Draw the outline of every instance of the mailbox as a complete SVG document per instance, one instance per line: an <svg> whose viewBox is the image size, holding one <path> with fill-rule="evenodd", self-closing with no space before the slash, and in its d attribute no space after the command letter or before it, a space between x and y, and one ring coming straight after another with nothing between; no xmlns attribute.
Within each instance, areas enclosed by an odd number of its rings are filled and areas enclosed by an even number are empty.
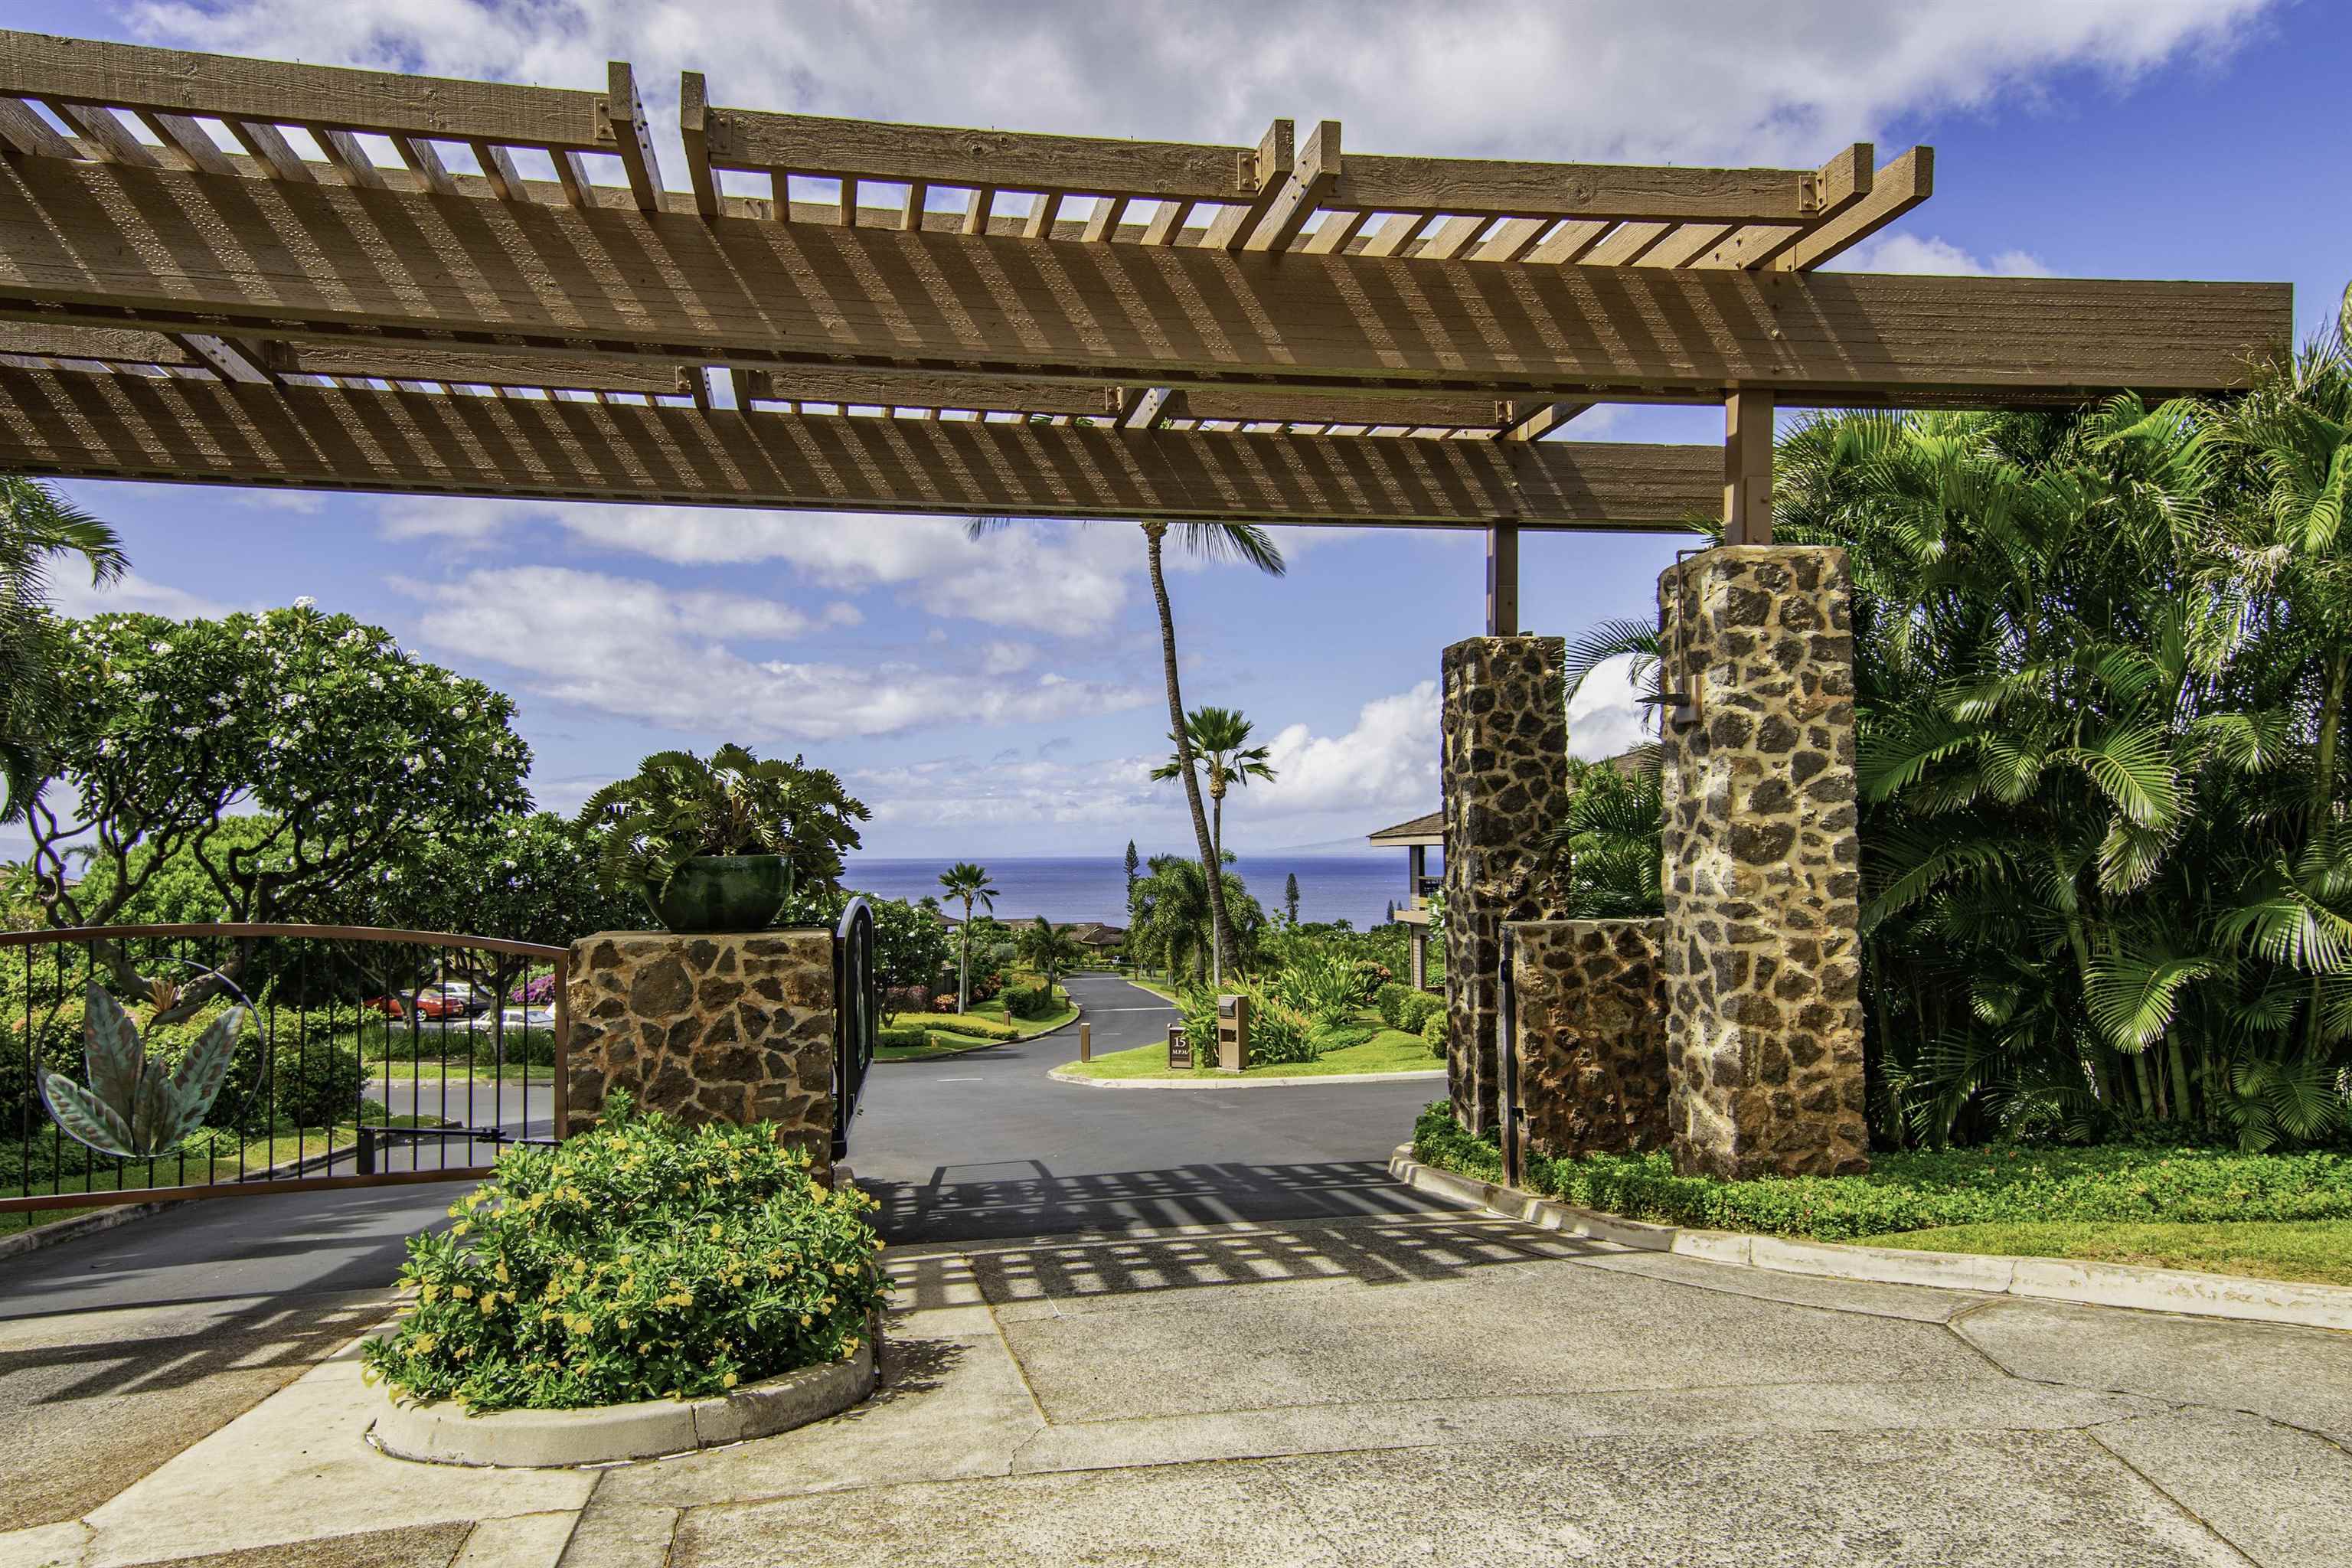
<svg viewBox="0 0 2352 1568"><path fill-rule="evenodd" d="M1249 1039L1250 997L1239 994L1219 995L1216 1007L1217 1067L1222 1071L1240 1072L1249 1065Z"/></svg>

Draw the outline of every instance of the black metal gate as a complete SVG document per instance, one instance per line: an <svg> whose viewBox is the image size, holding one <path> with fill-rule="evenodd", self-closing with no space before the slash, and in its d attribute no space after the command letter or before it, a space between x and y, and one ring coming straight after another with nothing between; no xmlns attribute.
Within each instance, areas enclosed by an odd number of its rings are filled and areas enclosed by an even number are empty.
<svg viewBox="0 0 2352 1568"><path fill-rule="evenodd" d="M457 934L369 928L251 923L126 926L0 932L0 1213L484 1177L503 1144L551 1142L566 1113L567 949ZM92 1050L93 1023L107 1043Z"/></svg>
<svg viewBox="0 0 2352 1568"><path fill-rule="evenodd" d="M836 926L834 946L835 1026L834 1082L835 1121L831 1147L836 1160L847 1152L849 1130L875 1051L879 1004L874 915L865 898L852 898Z"/></svg>

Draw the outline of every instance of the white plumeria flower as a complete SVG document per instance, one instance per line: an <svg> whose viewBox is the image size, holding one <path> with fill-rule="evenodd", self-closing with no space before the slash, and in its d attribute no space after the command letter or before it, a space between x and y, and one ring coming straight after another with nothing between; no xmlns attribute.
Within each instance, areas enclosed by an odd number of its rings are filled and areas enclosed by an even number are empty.
<svg viewBox="0 0 2352 1568"><path fill-rule="evenodd" d="M292 602L292 607L297 610L305 611L315 609L317 603L316 597L305 595L299 596Z"/></svg>

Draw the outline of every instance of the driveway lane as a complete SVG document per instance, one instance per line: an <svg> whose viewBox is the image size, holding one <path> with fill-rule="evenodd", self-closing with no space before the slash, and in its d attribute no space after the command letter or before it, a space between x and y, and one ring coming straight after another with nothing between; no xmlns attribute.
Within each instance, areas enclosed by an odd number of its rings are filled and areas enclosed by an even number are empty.
<svg viewBox="0 0 2352 1568"><path fill-rule="evenodd" d="M928 1062L877 1064L867 1081L848 1157L860 1184L883 1203L877 1223L887 1240L903 1243L1122 1231L1151 1226L1442 1212L1449 1207L1394 1184L1385 1171L1389 1152L1409 1136L1414 1113L1438 1091L1429 1080L1318 1087L1201 1090L1101 1089L1051 1080L1050 1068L1077 1058L1077 1028L1073 1026L1038 1038ZM1153 994L1108 974L1081 974L1068 981L1100 1055L1162 1039L1177 1010Z"/></svg>

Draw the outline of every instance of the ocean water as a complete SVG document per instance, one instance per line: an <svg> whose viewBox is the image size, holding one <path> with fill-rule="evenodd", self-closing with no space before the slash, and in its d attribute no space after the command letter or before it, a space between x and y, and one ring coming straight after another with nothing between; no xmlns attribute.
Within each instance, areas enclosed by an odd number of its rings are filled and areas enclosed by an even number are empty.
<svg viewBox="0 0 2352 1568"><path fill-rule="evenodd" d="M1311 922L1347 919L1360 930L1381 922L1389 901L1403 902L1407 890L1406 852L1401 847L1385 854L1352 856L1270 856L1240 858L1231 868L1270 914L1281 910L1286 876L1296 874L1300 885L1300 919ZM1018 921L1043 915L1056 924L1092 921L1124 926L1128 918L1124 861L1118 858L982 858L997 892L993 912L999 919ZM947 860L887 858L849 857L844 886L893 900L942 895L938 878L952 863ZM1440 857L1431 850L1428 873L1437 875Z"/></svg>

